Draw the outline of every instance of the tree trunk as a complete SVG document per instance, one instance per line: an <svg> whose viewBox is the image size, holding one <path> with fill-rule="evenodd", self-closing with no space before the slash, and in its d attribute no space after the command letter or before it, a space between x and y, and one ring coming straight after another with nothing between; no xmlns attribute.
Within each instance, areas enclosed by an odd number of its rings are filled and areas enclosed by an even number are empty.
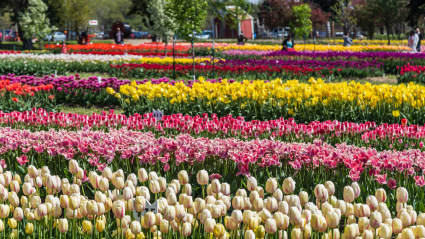
<svg viewBox="0 0 425 239"><path fill-rule="evenodd" d="M386 25L387 39L388 42L387 42L389 46L391 44L390 39L390 27L387 23Z"/></svg>
<svg viewBox="0 0 425 239"><path fill-rule="evenodd" d="M22 39L23 45L23 49L26 50L32 50L33 48L33 46L32 39Z"/></svg>
<svg viewBox="0 0 425 239"><path fill-rule="evenodd" d="M19 23L18 25L17 23L18 29L18 33L19 37L21 40L23 44L23 49L26 50L32 50L33 48L32 39L28 39L24 38L24 36Z"/></svg>

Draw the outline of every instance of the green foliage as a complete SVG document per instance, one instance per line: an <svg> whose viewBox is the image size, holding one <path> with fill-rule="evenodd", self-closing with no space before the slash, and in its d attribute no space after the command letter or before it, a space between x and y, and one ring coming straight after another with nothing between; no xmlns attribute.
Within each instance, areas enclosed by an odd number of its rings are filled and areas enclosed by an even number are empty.
<svg viewBox="0 0 425 239"><path fill-rule="evenodd" d="M237 29L238 25L240 21L244 20L251 11L251 5L245 0L229 0L227 4L228 4L226 13L226 17L230 20L231 26L232 28Z"/></svg>
<svg viewBox="0 0 425 239"><path fill-rule="evenodd" d="M188 40L190 39L194 32L200 32L203 25L205 21L207 14L208 4L207 0L166 0L167 12L171 17L173 21L176 25L176 31L179 35L181 37Z"/></svg>
<svg viewBox="0 0 425 239"><path fill-rule="evenodd" d="M302 5L297 5L292 7L294 17L294 21L290 24L296 37L305 37L309 35L312 31L311 10L310 6L307 4L300 4Z"/></svg>
<svg viewBox="0 0 425 239"><path fill-rule="evenodd" d="M47 7L41 0L29 0L29 4L28 7L22 15L20 15L19 20L21 26L21 30L23 33L24 38L28 39L32 39L34 37L41 39L45 37L55 29L50 26L50 22L46 15Z"/></svg>
<svg viewBox="0 0 425 239"><path fill-rule="evenodd" d="M352 1L353 0L338 0L334 6L332 8L335 14L334 15L337 22L343 25L344 29L344 33L348 33L354 24L356 24L356 19L354 16L354 7Z"/></svg>
<svg viewBox="0 0 425 239"><path fill-rule="evenodd" d="M66 0L62 6L62 10L61 17L65 22L65 26L78 32L79 31L87 26L90 19L93 8L88 4L88 1L84 0Z"/></svg>
<svg viewBox="0 0 425 239"><path fill-rule="evenodd" d="M99 21L99 25L104 27L107 32L111 27L114 22L119 21L123 22L127 20L127 13L130 11L132 2L129 0L93 0L89 2L92 4L93 14L93 19L97 19Z"/></svg>
<svg viewBox="0 0 425 239"><path fill-rule="evenodd" d="M387 32L387 36L388 44L390 44L390 36L391 30L394 25L404 21L407 13L406 7L408 3L408 0L365 0L368 6L374 14L373 13L374 17L377 21L377 25L385 26Z"/></svg>
<svg viewBox="0 0 425 239"><path fill-rule="evenodd" d="M166 11L166 4L165 0L151 0L148 5L147 9L149 13L150 21L146 21L148 22L148 28L152 34L162 38L164 42L170 37L174 34L175 26L173 21Z"/></svg>

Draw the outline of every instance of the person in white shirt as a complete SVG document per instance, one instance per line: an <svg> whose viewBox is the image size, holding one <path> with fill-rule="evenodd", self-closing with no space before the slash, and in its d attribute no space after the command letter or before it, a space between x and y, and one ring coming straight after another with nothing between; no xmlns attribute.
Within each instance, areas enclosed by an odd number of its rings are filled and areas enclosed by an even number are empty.
<svg viewBox="0 0 425 239"><path fill-rule="evenodd" d="M411 31L410 34L408 41L408 46L411 50L412 53L416 53L417 51L417 47L419 40L419 36L415 31Z"/></svg>

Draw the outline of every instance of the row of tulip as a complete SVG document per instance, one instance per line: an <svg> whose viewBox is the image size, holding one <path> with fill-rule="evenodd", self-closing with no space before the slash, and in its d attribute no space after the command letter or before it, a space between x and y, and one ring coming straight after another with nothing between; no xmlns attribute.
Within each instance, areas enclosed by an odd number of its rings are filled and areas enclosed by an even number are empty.
<svg viewBox="0 0 425 239"><path fill-rule="evenodd" d="M97 44L79 45L68 45L67 48L70 51L88 51L95 52L93 51L107 52L111 51L120 52L162 52L166 51L170 52L174 49L172 44L156 43L146 43L138 45L125 44L125 45L106 44L96 43ZM351 51L355 52L376 51L411 51L407 46L389 46L384 44L368 45L354 45L350 47L344 47L340 45L326 45L304 44L295 44L295 51ZM268 50L275 51L281 49L281 45L269 45L249 44L241 45L221 43L215 43L214 48L219 51L230 50ZM180 52L186 52L190 50L191 45L187 43L179 43L174 46L175 51ZM196 43L194 48L203 48L210 49L214 46L212 43ZM53 45L45 45L45 49L61 49L63 45L55 44Z"/></svg>
<svg viewBox="0 0 425 239"><path fill-rule="evenodd" d="M378 52L382 51L397 52L408 52L411 50L406 46L399 46L377 45L353 45L349 47L345 47L341 45L326 45L304 44L296 44L294 48L295 51L329 51L346 52L344 51L353 52ZM282 46L280 45L261 45L248 44L244 45L230 45L217 47L220 51L233 50L240 50L245 51L243 50L251 51L255 50L264 51L277 51L281 50Z"/></svg>
<svg viewBox="0 0 425 239"><path fill-rule="evenodd" d="M269 177L263 180L251 176L243 179L243 184L235 185L220 181L220 176L203 170L196 172L179 171L174 177L167 178L142 168L135 173L126 173L121 169L114 171L106 167L101 174L91 170L85 174L83 169L75 160L71 160L67 169L68 177L56 176L49 167L37 168L31 165L21 173L0 170L0 195L2 199L0 206L0 232L12 238L26 237L49 238L124 238L128 239L141 238L214 238L221 239L232 238L261 239L265 238L300 239L318 238L333 239L354 239L360 237L365 239L382 238L418 239L425 237L425 213L421 212L423 208L422 194L409 197L409 188L401 187L389 194L382 187L367 188L364 184L352 183L341 184L331 181L324 181L310 188L302 188L297 180L290 177L280 179Z"/></svg>
<svg viewBox="0 0 425 239"><path fill-rule="evenodd" d="M352 180L373 185L377 184L386 185L391 188L398 184L411 183L412 188L415 184L420 187L424 186L423 171L425 167L425 153L417 149L412 149L400 151L378 151L372 148L366 148L348 145L344 143L333 146L317 140L312 143L288 143L272 140L259 140L243 141L233 138L219 139L197 138L184 134L171 138L163 137L157 138L154 134L124 129L110 129L109 132L82 130L74 131L56 130L32 132L25 130L6 128L0 128L0 149L2 153L1 165L12 170L20 170L28 164L39 166L48 165L57 174L61 174L64 166L70 159L77 159L87 170L91 168L102 171L105 167L122 168L128 172L133 172L135 168L142 166L173 175L178 169L188 169L192 170L205 169L237 182L244 175L253 175L260 178L267 176L292 175L304 180L304 187L309 188L316 178L341 181Z"/></svg>
<svg viewBox="0 0 425 239"><path fill-rule="evenodd" d="M149 131L161 136L167 136L185 133L190 134L195 137L222 138L234 137L242 140L265 139L271 138L287 142L312 142L317 138L333 145L344 142L352 145L373 147L379 150L394 149L401 150L411 148L423 148L423 142L425 138L425 126L407 125L407 120L403 119L401 124L384 124L378 125L373 122L359 123L334 121L314 122L307 124L297 123L292 119L279 119L267 121L245 121L243 117L236 117L229 116L218 118L215 114L210 117L206 114L199 116L194 116L179 114L167 115L156 119L152 113L142 115L138 114L128 116L121 114L115 114L113 110L108 113L104 112L100 114L84 115L72 113L59 113L49 112L42 108L29 111L21 112L0 113L0 125L17 128L26 128L40 130L58 129L77 130L88 128L95 130L106 130L123 128L142 131Z"/></svg>
<svg viewBox="0 0 425 239"><path fill-rule="evenodd" d="M170 57L160 58L151 57L119 56L87 55L91 57L84 57L84 55L15 55L9 58L5 57L0 63L0 74L7 74L11 73L19 75L43 75L56 74L65 75L71 72L88 72L107 73L114 76L123 77L135 77L139 78L150 77L172 77L174 76L187 78L193 72L192 59L186 58L178 58L174 59ZM308 60L294 61L272 60L250 60L242 61L232 60L227 64L227 60L219 59L213 60L209 58L196 58L195 72L199 75L204 75L210 77L214 77L218 75L222 77L260 79L266 79L272 77L292 78L296 76L361 77L381 75L384 73L381 69L382 63L370 61L348 61Z"/></svg>
<svg viewBox="0 0 425 239"><path fill-rule="evenodd" d="M400 72L400 76L399 76L398 81L399 83L412 82L410 81L421 83L425 83L425 66L421 65L412 65L408 64L397 68Z"/></svg>
<svg viewBox="0 0 425 239"><path fill-rule="evenodd" d="M330 119L355 122L374 121L378 123L385 122L399 122L399 117L407 118L410 123L417 124L425 123L423 119L425 90L424 86L411 83L407 85L391 85L387 84L373 85L369 83L348 82L326 83L321 80L311 78L308 83L302 83L298 81L289 81L283 82L279 79L268 82L262 81L231 83L225 80L213 83L201 79L189 87L180 82L174 85L145 83L137 85L135 82L127 85L122 85L117 93L113 88L107 88L107 92L120 100L122 107L127 114L151 112L156 109L162 109L166 114L181 113L193 115L205 113L215 113L221 116L231 114L236 116L240 115L250 120L255 119L264 120L282 117L289 118L293 117L299 122L324 121Z"/></svg>
<svg viewBox="0 0 425 239"><path fill-rule="evenodd" d="M295 77L308 79L309 77L316 76L329 77L330 81L338 77L350 76L351 77L361 77L381 75L383 74L378 67L363 68L349 67L336 67L330 66L326 67L320 66L311 66L300 64L296 65L292 64L269 65L263 64L246 64L234 65L223 62L217 64L207 64L203 63L194 65L185 64L170 65L154 64L131 64L131 63L112 65L110 71L112 75L119 77L132 77L136 78L149 77L159 77L163 76L170 77L176 76L178 78L191 78L193 73L207 77L212 77L219 76L225 78L250 79L253 80L261 79L278 78L292 79ZM374 65L369 63L365 62L365 65Z"/></svg>
<svg viewBox="0 0 425 239"><path fill-rule="evenodd" d="M0 110L8 112L13 111L22 111L29 110L34 107L44 107L47 109L51 110L55 108L55 96L51 92L53 88L53 85L47 84L42 84L35 86L19 83L21 82L13 82L6 80L0 79L0 96L2 97L2 101L0 103Z"/></svg>
<svg viewBox="0 0 425 239"><path fill-rule="evenodd" d="M239 77L254 79L263 79L281 77L290 78L296 76L305 76L309 77L313 76L332 77L361 77L381 75L384 73L382 69L384 64L375 60L347 60L310 60L250 59L240 60L238 59L216 60L213 65L211 61L205 61L194 66L187 64L181 64L173 65L170 59L170 64L146 63L142 64L133 63L115 64L111 66L115 75L121 76L142 77L148 75L151 77L158 77L164 74L168 76L175 74L182 77L193 74L193 67L197 74L211 77L215 74L228 78ZM393 67L388 67L393 71Z"/></svg>

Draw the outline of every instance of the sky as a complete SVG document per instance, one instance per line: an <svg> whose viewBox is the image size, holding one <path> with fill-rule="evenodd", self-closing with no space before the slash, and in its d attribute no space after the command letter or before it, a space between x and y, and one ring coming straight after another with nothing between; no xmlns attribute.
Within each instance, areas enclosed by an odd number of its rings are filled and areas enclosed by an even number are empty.
<svg viewBox="0 0 425 239"><path fill-rule="evenodd" d="M255 3L257 3L261 1L259 0L248 0L248 2Z"/></svg>

